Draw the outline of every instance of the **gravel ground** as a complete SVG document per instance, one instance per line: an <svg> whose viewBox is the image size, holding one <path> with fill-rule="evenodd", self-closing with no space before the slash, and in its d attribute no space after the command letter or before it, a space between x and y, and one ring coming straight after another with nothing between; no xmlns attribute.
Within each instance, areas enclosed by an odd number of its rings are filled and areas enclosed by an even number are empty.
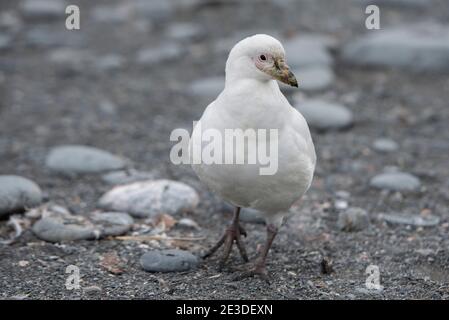
<svg viewBox="0 0 449 320"><path fill-rule="evenodd" d="M187 183L200 194L200 204L195 210L175 217L187 217L199 223L200 230L189 231L176 227L166 233L170 236L205 237L203 241L153 241L146 243L111 239L53 244L39 240L29 228L13 245L0 244L0 298L41 299L326 299L449 299L449 212L449 168L448 164L449 136L449 79L446 73L414 73L407 70L355 67L341 61L338 48L358 35L365 33L363 1L250 1L243 3L229 1L176 1L184 4L168 14L128 15L124 11L101 18L98 13L126 1L75 1L81 8L81 30L67 32L62 18L41 20L24 16L19 1L0 1L0 14L7 12L18 19L2 33L13 39L6 49L0 51L0 174L24 176L38 183L44 194L44 200L64 206L76 215L87 215L95 209L100 196L111 188L97 175L91 174L74 177L55 175L45 165L45 158L52 147L64 144L77 144L93 146L130 159L136 169L154 172L157 176ZM333 51L335 79L329 89L315 93L302 93L295 99L324 98L345 105L353 113L354 123L350 128L336 132L312 131L318 158L314 183L302 200L291 209L295 214L286 220L270 252L268 266L272 280L270 285L257 278L233 282L234 267L242 263L235 251L226 270L218 273L216 258L202 262L197 269L178 273L148 273L139 264L140 256L152 248L182 248L199 255L219 237L230 217L223 204L202 185L188 166L175 166L169 162L170 132L175 128L191 128L191 122L199 118L210 98L189 95L187 90L193 80L223 75L227 51L216 49L242 33L269 32L287 39L303 32L324 33L336 39L339 46ZM420 7L411 5L381 6L381 26L402 26L427 21L443 24L449 21L448 5L442 0ZM420 178L420 188L412 192L393 192L370 187L371 177L394 168ZM346 206L363 208L368 214L370 225L357 232L341 231L337 223L339 214ZM181 46L175 57L147 66L135 57L144 47L158 47L170 42ZM386 223L381 216L394 213L439 217L438 223L428 228ZM244 223L249 235L244 241L252 259L266 232L261 224ZM75 62L56 64L49 58L61 46L85 52L92 61L84 63L78 54ZM369 265L378 265L382 291L365 289L366 270ZM121 274L114 274L101 265L101 256L115 252L124 266ZM67 265L76 265L80 268L81 290L66 290ZM399 147L393 152L378 152L373 147L374 140L385 137L395 140ZM198 27L186 36L174 30L170 41L168 31L176 22ZM103 69L101 59L110 54L119 55L121 63L115 68ZM5 239L9 231L6 218L0 222L0 236ZM322 259L331 265L332 273L322 273ZM38 45L30 39L35 31L42 31Z"/></svg>

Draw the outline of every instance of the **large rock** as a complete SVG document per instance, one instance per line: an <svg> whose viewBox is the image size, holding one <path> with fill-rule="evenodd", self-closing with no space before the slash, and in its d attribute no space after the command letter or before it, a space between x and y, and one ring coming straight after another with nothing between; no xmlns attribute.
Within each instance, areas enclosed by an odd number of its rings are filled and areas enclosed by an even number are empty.
<svg viewBox="0 0 449 320"><path fill-rule="evenodd" d="M0 175L0 217L22 210L36 206L40 204L42 200L42 192L38 185L32 181L19 176L9 175Z"/></svg>
<svg viewBox="0 0 449 320"><path fill-rule="evenodd" d="M408 191L417 191L420 187L420 179L408 173L400 172L387 172L374 176L370 181L370 185L375 188L388 190L405 192Z"/></svg>
<svg viewBox="0 0 449 320"><path fill-rule="evenodd" d="M125 212L139 218L146 217L152 217L163 213L172 215L187 211L191 211L195 209L199 202L199 197L196 191L188 185L180 182L168 180L153 180L149 181L136 182L115 187L100 198L99 202L99 206L107 210Z"/></svg>
<svg viewBox="0 0 449 320"><path fill-rule="evenodd" d="M343 59L350 63L363 66L377 66L396 67L414 71L442 71L449 72L449 26L442 26L431 24L422 24L415 26L408 26L399 28L379 30L368 34L347 44L343 51L342 55Z"/></svg>
<svg viewBox="0 0 449 320"><path fill-rule="evenodd" d="M351 111L344 106L339 104L331 103L317 99L312 99L296 103L295 106L300 113L304 116L310 126L320 130L334 130L345 129L353 124L353 116Z"/></svg>
<svg viewBox="0 0 449 320"><path fill-rule="evenodd" d="M327 66L315 66L293 71L297 78L299 87L301 90L308 91L317 91L326 89L331 86L333 82L335 77L333 72L331 68Z"/></svg>
<svg viewBox="0 0 449 320"><path fill-rule="evenodd" d="M91 147L79 145L66 145L56 147L51 150L46 159L46 166L52 171L68 175L95 173L99 173L121 169L126 166L126 162L122 159L106 151Z"/></svg>
<svg viewBox="0 0 449 320"><path fill-rule="evenodd" d="M379 215L380 219L385 221L390 224L397 225L408 225L418 227L432 227L438 225L440 221L439 217L431 215L427 216L416 215L402 214L390 213L392 214L383 214Z"/></svg>
<svg viewBox="0 0 449 320"><path fill-rule="evenodd" d="M176 272L187 271L191 269L196 268L199 262L197 257L187 251L174 249L168 249L170 250L155 251L151 251L144 254L140 259L140 263L142 267L145 271L152 272Z"/></svg>

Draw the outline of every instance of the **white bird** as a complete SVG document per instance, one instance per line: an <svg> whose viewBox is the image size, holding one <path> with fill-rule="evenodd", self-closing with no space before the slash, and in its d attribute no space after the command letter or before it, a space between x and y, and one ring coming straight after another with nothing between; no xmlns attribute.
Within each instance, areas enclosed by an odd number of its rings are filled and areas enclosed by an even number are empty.
<svg viewBox="0 0 449 320"><path fill-rule="evenodd" d="M267 280L266 257L276 234L288 210L310 187L314 172L316 160L315 150L306 119L291 105L280 91L277 80L298 88L297 80L287 65L283 46L277 39L261 33L241 40L233 47L227 60L225 88L213 102L209 104L193 131L189 149L193 169L203 183L225 200L235 205L236 209L232 222L218 242L204 257L208 257L224 244L224 252L219 264L220 269L224 265L235 241L243 259L247 262L248 258L241 239L246 233L239 223L240 207L247 207L259 210L265 218L267 227L267 239L263 249L253 266L239 277L259 275ZM216 163L208 164L200 161L193 150L197 148L204 150L204 141L193 137L198 137L208 129L215 129L225 137L225 129L252 129L256 131L260 129L276 129L278 133L277 171L271 175L261 175L259 169L265 166L260 163L252 164L222 164ZM263 141L249 137L244 150L255 150L250 147L269 147L272 136ZM223 153L236 152L225 145Z"/></svg>

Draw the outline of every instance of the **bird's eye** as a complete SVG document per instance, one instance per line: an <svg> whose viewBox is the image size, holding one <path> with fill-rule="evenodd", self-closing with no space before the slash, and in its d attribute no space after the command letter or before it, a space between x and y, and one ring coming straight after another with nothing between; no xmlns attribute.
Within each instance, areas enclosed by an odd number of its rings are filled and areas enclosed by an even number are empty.
<svg viewBox="0 0 449 320"><path fill-rule="evenodd" d="M260 58L262 61L266 61L267 59L265 55L260 55Z"/></svg>

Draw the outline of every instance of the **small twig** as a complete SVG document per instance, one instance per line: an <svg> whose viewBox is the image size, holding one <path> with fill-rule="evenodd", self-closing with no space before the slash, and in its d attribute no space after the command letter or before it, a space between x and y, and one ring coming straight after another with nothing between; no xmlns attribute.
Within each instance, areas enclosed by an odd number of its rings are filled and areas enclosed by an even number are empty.
<svg viewBox="0 0 449 320"><path fill-rule="evenodd" d="M157 235L148 235L144 236L121 236L115 237L115 239L120 240L124 240L124 241L128 240L133 241L144 241L159 240L163 240L184 241L200 241L206 239L206 237L169 237Z"/></svg>

